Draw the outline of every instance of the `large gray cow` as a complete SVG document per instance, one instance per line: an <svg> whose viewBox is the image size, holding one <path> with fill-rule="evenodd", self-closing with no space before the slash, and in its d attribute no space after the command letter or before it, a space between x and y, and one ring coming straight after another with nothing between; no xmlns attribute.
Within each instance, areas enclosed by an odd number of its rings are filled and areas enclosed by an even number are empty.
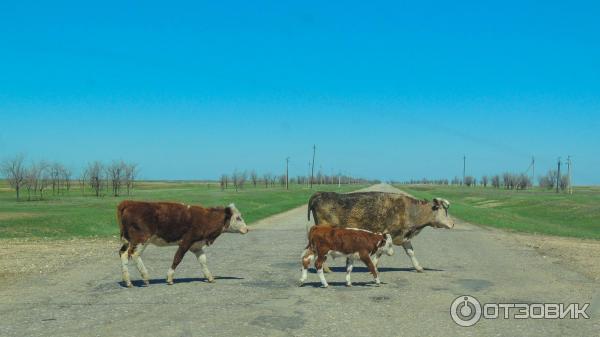
<svg viewBox="0 0 600 337"><path fill-rule="evenodd" d="M375 232L390 233L395 245L402 245L417 272L424 272L416 258L410 240L424 228L428 226L449 229L454 227L453 221L448 215L449 202L445 199L435 198L431 202L400 194L377 192L365 192L342 194L331 192L315 192L308 201L308 220L312 211L315 225L326 224L335 226L366 229Z"/></svg>

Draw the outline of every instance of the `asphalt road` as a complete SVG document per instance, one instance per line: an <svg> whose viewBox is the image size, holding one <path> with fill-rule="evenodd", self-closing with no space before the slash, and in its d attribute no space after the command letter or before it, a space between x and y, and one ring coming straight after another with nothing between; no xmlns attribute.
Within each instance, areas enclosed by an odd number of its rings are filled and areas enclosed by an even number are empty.
<svg viewBox="0 0 600 337"><path fill-rule="evenodd" d="M117 241L112 251L99 252L96 257L71 265L46 277L31 277L0 286L0 336L330 336L600 336L600 286L562 263L545 258L534 250L520 245L507 234L459 222L454 230L426 229L413 240L416 256L427 272L416 274L401 247L396 247L396 254L381 261L380 267L382 286L375 287L365 267L357 263L353 273L354 287L344 287L343 260L336 260L332 274L326 275L331 287L321 290L316 273L309 274L308 284L298 288L300 255L306 243L306 207L301 207L261 221L248 235L225 234L207 249L209 268L216 277L216 283L210 284L203 279L194 254L188 254L178 268L174 286L168 286L164 280L176 248L148 247L143 257L152 279L150 287L142 287L135 265L130 264L130 271L136 287L129 289L122 287ZM575 320L513 319L481 320L472 327L461 327L451 320L450 309L451 302L460 295L470 295L485 303L592 303L587 312L592 318ZM391 186L379 185L370 189L391 191ZM72 254L79 254L86 246L74 246Z"/></svg>

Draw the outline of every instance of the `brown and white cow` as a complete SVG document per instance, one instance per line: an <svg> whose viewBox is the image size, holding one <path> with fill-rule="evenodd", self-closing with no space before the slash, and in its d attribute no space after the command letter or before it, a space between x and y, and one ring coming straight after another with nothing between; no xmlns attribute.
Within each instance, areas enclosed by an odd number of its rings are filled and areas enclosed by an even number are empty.
<svg viewBox="0 0 600 337"><path fill-rule="evenodd" d="M366 264L374 278L377 285L381 284L378 276L378 272L372 257L376 259L385 253L389 256L393 255L392 237L388 234L376 233L363 229L334 227L322 225L312 227L308 234L308 244L302 255L302 275L300 281L301 286L307 278L307 270L316 253L315 268L319 277L323 287L329 287L323 273L323 264L329 254L332 258L341 257L346 257L346 286L352 286L351 281L350 274L353 268L354 259L358 258Z"/></svg>
<svg viewBox="0 0 600 337"><path fill-rule="evenodd" d="M447 200L440 198L435 198L431 201L420 200L406 195L392 193L374 192L361 192L345 194L340 194L333 192L316 192L311 197L308 203L308 221L312 211L315 225L325 224L343 227L367 229L376 232L385 232L391 234L394 245L402 245L417 272L424 272L416 258L410 241L426 227L443 228L449 229L454 227L454 222L448 214L450 204Z"/></svg>
<svg viewBox="0 0 600 337"><path fill-rule="evenodd" d="M149 285L149 276L140 256L149 243L158 246L179 246L167 275L167 283L172 286L174 271L186 253L189 249L197 256L202 272L209 282L214 282L214 278L208 269L204 247L210 245L224 232L234 232L246 234L248 229L240 213L233 203L226 207L205 208L205 207L165 202L146 202L125 200L117 206L117 215L122 240L126 241L119 251L122 269L122 278L127 287L132 287L128 269L128 261L131 257L136 264L145 285Z"/></svg>

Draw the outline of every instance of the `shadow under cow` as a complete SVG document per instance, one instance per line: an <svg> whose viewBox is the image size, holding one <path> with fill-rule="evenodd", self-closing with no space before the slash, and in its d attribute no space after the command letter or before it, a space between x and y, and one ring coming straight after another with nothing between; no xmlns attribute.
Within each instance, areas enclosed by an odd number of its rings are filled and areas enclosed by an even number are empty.
<svg viewBox="0 0 600 337"><path fill-rule="evenodd" d="M405 272L414 272L415 270L414 268L410 267L394 268L396 267L380 267L376 270L381 273L386 272L394 272L398 271ZM368 268L363 266L354 266L352 272L365 273L369 272ZM346 267L330 267L332 272L346 272ZM424 268L425 271L434 271L438 272L440 271L445 271L441 269L428 268ZM311 273L316 273L316 270L314 268L310 268L309 271Z"/></svg>
<svg viewBox="0 0 600 337"><path fill-rule="evenodd" d="M175 284L180 283L187 283L196 282L209 283L206 278L175 278L174 281ZM242 280L245 279L241 277L227 276L215 276L215 280ZM150 285L157 284L167 284L166 279L162 278L160 279L150 279L149 281ZM145 286L142 280L132 280L133 286L138 287L143 287ZM125 282L121 281L117 283L122 287L126 288Z"/></svg>

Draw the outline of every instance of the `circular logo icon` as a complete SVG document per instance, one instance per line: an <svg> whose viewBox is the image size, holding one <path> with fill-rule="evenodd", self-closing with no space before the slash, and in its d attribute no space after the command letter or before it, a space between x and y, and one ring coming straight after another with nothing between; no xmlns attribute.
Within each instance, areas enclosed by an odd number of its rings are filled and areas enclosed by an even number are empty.
<svg viewBox="0 0 600 337"><path fill-rule="evenodd" d="M466 327L472 326L480 320L482 314L482 310L480 302L472 296L465 295L458 297L452 302L450 311L452 319L456 323L461 326Z"/></svg>

